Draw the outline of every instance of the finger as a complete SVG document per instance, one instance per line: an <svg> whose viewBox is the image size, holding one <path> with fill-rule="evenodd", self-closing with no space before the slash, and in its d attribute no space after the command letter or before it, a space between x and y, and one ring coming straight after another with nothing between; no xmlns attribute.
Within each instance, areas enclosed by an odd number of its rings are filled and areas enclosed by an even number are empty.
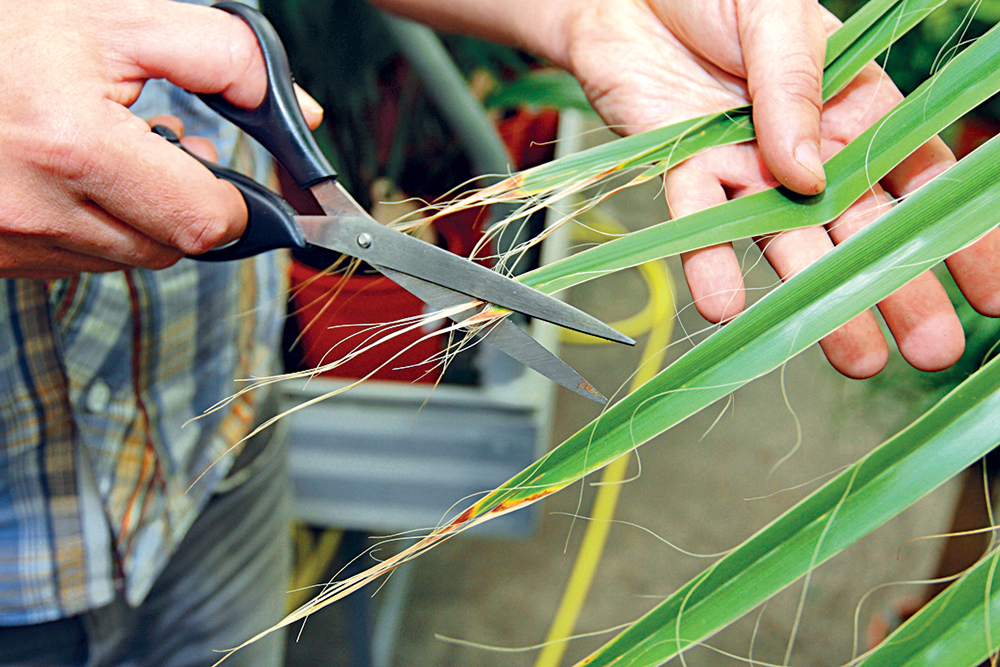
<svg viewBox="0 0 1000 667"><path fill-rule="evenodd" d="M732 246L727 243L680 254L685 278L689 286L694 304L701 315L710 322L717 323L728 321L743 311L745 307L745 296L740 266Z"/></svg>
<svg viewBox="0 0 1000 667"><path fill-rule="evenodd" d="M242 19L226 12L206 7L176 2L157 2L155 12L145 12L141 15L120 17L122 24L112 37L119 40L112 45L122 56L120 76L126 81L163 78L186 90L197 93L220 93L230 102L243 108L254 108L260 104L266 92L266 72L255 35ZM135 100L119 99L121 103L128 105Z"/></svg>
<svg viewBox="0 0 1000 667"><path fill-rule="evenodd" d="M324 111L321 105L310 95L297 84L293 84L297 100L302 111L307 124L310 129L315 130L322 122Z"/></svg>
<svg viewBox="0 0 1000 667"><path fill-rule="evenodd" d="M898 346L901 354L910 364L919 370L931 372L945 369L954 364L963 354L965 341L963 328L944 288L932 272L926 271L882 301L878 307Z"/></svg>
<svg viewBox="0 0 1000 667"><path fill-rule="evenodd" d="M960 357L964 347L964 333L945 290L931 273L926 273L882 301L878 307L904 358L919 370L934 371L948 367ZM869 64L852 85L828 103L824 115L824 133L847 142L901 100L901 95L878 67ZM880 181L893 196L900 197L909 194L954 164L954 156L940 139L935 138L923 145ZM874 220L888 205L889 199L883 195L880 186L874 186L862 200L829 227L831 237L838 244Z"/></svg>
<svg viewBox="0 0 1000 667"><path fill-rule="evenodd" d="M879 186L875 185L868 190L850 207L836 219L826 226L833 243L839 244L873 222L881 215L888 212L892 205L891 200Z"/></svg>
<svg viewBox="0 0 1000 667"><path fill-rule="evenodd" d="M157 115L145 120L151 129L158 126L166 127L178 137L184 137L184 132L183 123L180 118L172 115Z"/></svg>
<svg viewBox="0 0 1000 667"><path fill-rule="evenodd" d="M185 137L181 139L181 145L192 154L204 160L211 162L217 162L218 158L218 152L213 142L203 137Z"/></svg>
<svg viewBox="0 0 1000 667"><path fill-rule="evenodd" d="M982 315L1000 318L1000 231L995 228L975 243L946 259L946 265L959 288L971 306ZM898 197L906 196L942 173L956 162L952 152L937 136L921 147L887 175L882 182L888 190Z"/></svg>
<svg viewBox="0 0 1000 667"><path fill-rule="evenodd" d="M947 293L934 275L927 271L880 302L878 307L904 358L917 369L925 371L937 371L952 365L961 355L964 349L964 333ZM890 206L889 198L876 186L869 191L839 219L828 226L830 238L838 245L872 222Z"/></svg>
<svg viewBox="0 0 1000 667"><path fill-rule="evenodd" d="M821 121L821 132L824 141L834 140L847 144L879 121L903 99L902 94L883 70L877 64L870 62L864 66L852 81L824 104Z"/></svg>
<svg viewBox="0 0 1000 667"><path fill-rule="evenodd" d="M946 260L946 264L956 283L971 306L979 313L991 317L1000 317L1000 229L995 228L986 235L970 246L956 253Z"/></svg>
<svg viewBox="0 0 1000 667"><path fill-rule="evenodd" d="M889 347L875 317L871 311L866 310L830 334L820 340L820 346L831 366L845 376L854 379L867 379L879 373L887 364L889 357Z"/></svg>
<svg viewBox="0 0 1000 667"><path fill-rule="evenodd" d="M846 145L892 110L904 98L883 70L873 63L869 63L849 85L825 104L822 119L822 130L824 142L824 159L829 159L827 144L833 141ZM956 158L940 138L934 137L912 153L884 177L880 182L887 192L898 198L904 197L952 166Z"/></svg>
<svg viewBox="0 0 1000 667"><path fill-rule="evenodd" d="M940 138L935 137L924 144L888 173L880 182L887 191L897 198L905 197L954 165L956 161L954 154Z"/></svg>
<svg viewBox="0 0 1000 667"><path fill-rule="evenodd" d="M866 310L821 340L821 348L833 367L846 376L857 379L871 377L883 368L888 358L888 346L872 313ZM824 227L812 227L788 231L758 239L758 243L768 261L782 280L786 281L834 248L833 244Z"/></svg>
<svg viewBox="0 0 1000 667"><path fill-rule="evenodd" d="M684 272L695 305L701 315L711 322L716 323L728 320L741 312L746 307L741 268L731 245L725 244L680 254ZM727 195L718 177L714 174L701 168L696 160L692 160L671 171L666 180L666 196L671 218L678 218L727 201Z"/></svg>
<svg viewBox="0 0 1000 667"><path fill-rule="evenodd" d="M199 254L238 238L246 226L246 208L242 197L234 186L215 177L208 169L161 137L149 131L147 125L122 109L123 118L112 124L109 137L93 137L87 142L76 142L73 147L78 156L71 163L70 170L79 172L76 177L81 196L92 201L115 219L123 221L158 244L178 249L183 254ZM150 261L144 256L144 266Z"/></svg>
<svg viewBox="0 0 1000 667"><path fill-rule="evenodd" d="M65 227L52 234L52 247L80 257L89 257L125 267L139 267L157 270L169 267L183 257L184 253L175 248L157 241L141 231L113 217L94 203L83 202L72 210L59 222ZM79 262L73 266L80 267Z"/></svg>
<svg viewBox="0 0 1000 667"><path fill-rule="evenodd" d="M168 2L159 5L160 15L157 20L139 19L136 28L138 37L129 34L129 39L118 46L128 57L125 79L164 78L178 86L195 93L220 93L230 102L243 108L256 108L266 95L267 78L262 55L255 35L242 19L226 12L183 3ZM308 125L312 130L319 125L323 116L322 106L296 85L295 93ZM135 87L123 88L121 103L129 106L137 93ZM211 35L212 39L205 40L205 35Z"/></svg>
<svg viewBox="0 0 1000 667"><path fill-rule="evenodd" d="M123 267L140 266L153 269L164 268L174 263L183 255L176 249L157 242L144 232L114 217L86 195L76 195L59 186L53 190L42 190L41 197L48 198L49 207L26 206L12 212L12 216L4 220L4 232L0 237L0 269L21 269L27 266L37 266L47 268L70 269L74 272L116 270ZM57 251L70 253L50 259L49 255ZM80 257L91 258L87 264L80 264ZM103 260L120 266L102 265Z"/></svg>
<svg viewBox="0 0 1000 667"><path fill-rule="evenodd" d="M753 101L753 118L760 148L765 161L777 179L784 185L801 194L816 194L825 187L825 174L820 155L820 130L821 88L826 42L826 34L818 3L808 0L747 0L737 3L740 35L750 94Z"/></svg>
<svg viewBox="0 0 1000 667"><path fill-rule="evenodd" d="M98 273L124 270L131 266L101 258L70 251L50 245L36 237L6 234L0 242L0 278L24 278L40 280L47 280L70 277L83 272Z"/></svg>
<svg viewBox="0 0 1000 667"><path fill-rule="evenodd" d="M214 144L209 140L202 137L184 137L183 122L175 116L167 115L160 115L147 119L147 124L152 128L159 126L168 127L181 141L181 145L192 154L206 161L216 162L218 158L218 153Z"/></svg>

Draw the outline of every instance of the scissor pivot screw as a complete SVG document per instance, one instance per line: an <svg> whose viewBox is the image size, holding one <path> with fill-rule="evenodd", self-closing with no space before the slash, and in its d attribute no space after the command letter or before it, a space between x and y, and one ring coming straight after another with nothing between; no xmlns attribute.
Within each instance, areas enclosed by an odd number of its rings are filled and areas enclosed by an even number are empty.
<svg viewBox="0 0 1000 667"><path fill-rule="evenodd" d="M372 237L367 233L360 233L357 238L357 244L362 248L369 248L372 243Z"/></svg>

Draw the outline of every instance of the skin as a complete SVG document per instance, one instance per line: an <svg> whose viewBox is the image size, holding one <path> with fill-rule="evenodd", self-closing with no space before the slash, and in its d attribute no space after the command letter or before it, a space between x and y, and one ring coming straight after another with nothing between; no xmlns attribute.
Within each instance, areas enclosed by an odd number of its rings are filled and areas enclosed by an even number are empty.
<svg viewBox="0 0 1000 667"><path fill-rule="evenodd" d="M148 78L164 78L193 92L220 92L233 103L250 109L258 104L265 94L266 77L253 34L239 19L218 10L159 0L99 0L83 3L60 0L39 0L28 3L2 0L4 19L0 26L0 150L0 278L59 278L81 272L113 271L129 267L164 268L187 254L197 254L239 237L246 223L246 210L238 191L149 130L148 124L128 111ZM311 125L319 124L322 109L307 99L303 107Z"/></svg>
<svg viewBox="0 0 1000 667"><path fill-rule="evenodd" d="M236 190L148 131L148 125L127 111L148 78L165 78L193 92L220 92L235 104L252 109L264 95L265 75L253 35L240 20L217 10L159 0L34 1L28 4L2 0L5 20L0 26L0 54L5 65L0 74L0 259L0 277L46 278L135 266L161 268L234 239L244 230L246 212ZM692 158L667 175L667 201L673 215L679 216L780 183L805 195L822 191L825 181L820 160L828 158L893 106L900 94L874 66L821 110L819 89L826 35L837 23L812 0L508 0L502 4L466 0L376 0L383 7L446 29L473 33L526 48L575 73L602 118L623 135L752 102L759 144L720 148ZM889 196L904 196L951 165L954 157L936 139L913 155L829 228L801 230L758 240L781 278L789 277L874 218ZM940 284L926 273L878 306L905 358L921 370L945 368L959 358L964 344L961 328ZM719 323L737 315L744 307L742 275L731 247L721 246L685 255L685 273L700 313ZM1000 232L995 232L946 262L972 305L983 314L1000 316ZM872 315L866 312L821 343L834 368L852 377L868 377L883 367L889 351ZM311 124L318 123L321 110L309 101L302 104Z"/></svg>
<svg viewBox="0 0 1000 667"><path fill-rule="evenodd" d="M651 3L635 9L635 21L652 24L652 13L668 31L653 32L647 48L683 64L689 86L660 94L698 101L701 106L687 117L753 101L759 145L725 147L697 156L671 172L666 179L667 198L672 214L678 217L780 183L802 194L815 194L825 185L812 156L814 144L825 161L894 106L902 96L880 70L871 64L850 86L819 110L819 86L825 33L832 32L839 23L813 3L784 1L689 3L680 0ZM909 158L840 218L826 227L784 233L757 241L782 280L790 277L876 218L890 202L885 193L900 198L951 166L955 158L937 138ZM964 348L963 330L943 287L929 271L881 302L878 307L904 358L920 370L940 370L956 362ZM729 245L684 254L684 271L699 311L712 322L723 322L744 310L743 282L738 260ZM854 378L869 377L885 367L889 348L872 313L864 313L820 342L830 362L839 372ZM1000 232L994 231L979 243L949 259L948 266L972 305L982 314L1000 316ZM592 85L607 117L626 117L628 126L648 126L651 120L645 108L624 109L633 90L612 85L604 89ZM596 81L608 81L613 76L586 62ZM641 82L652 98L654 82ZM669 115L671 123L685 115Z"/></svg>
<svg viewBox="0 0 1000 667"><path fill-rule="evenodd" d="M595 108L610 126L625 135L753 102L758 143L714 149L696 156L668 173L665 192L672 216L678 217L780 184L802 194L816 194L826 187L822 164L894 106L902 96L878 68L870 65L846 90L822 106L820 88L827 36L839 23L813 0L553 0L512 11L465 0L377 0L377 4L413 17L430 16L439 26L506 40L539 53L576 75ZM940 140L934 139L905 161L828 228L801 229L758 240L765 257L783 280L790 277L873 220L895 198L910 193L954 164L954 157ZM928 271L883 301L878 307L904 358L917 368L930 371L944 369L958 360L964 348L964 333L942 285ZM699 312L711 322L724 322L743 311L745 300L741 267L730 245L689 252L682 257L686 278ZM947 266L972 306L985 315L1000 317L1000 232L995 231L947 260ZM853 379L872 376L884 367L890 351L873 314L865 312L820 342L832 366ZM503 11L516 17L504 22Z"/></svg>

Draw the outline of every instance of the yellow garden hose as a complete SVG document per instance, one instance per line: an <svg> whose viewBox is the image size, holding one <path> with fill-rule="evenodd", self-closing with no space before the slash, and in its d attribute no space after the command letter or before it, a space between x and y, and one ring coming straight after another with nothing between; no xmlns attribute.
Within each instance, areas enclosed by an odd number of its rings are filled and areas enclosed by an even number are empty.
<svg viewBox="0 0 1000 667"><path fill-rule="evenodd" d="M321 583L335 557L341 542L342 532L335 529L325 529L317 533L304 524L296 524L293 529L294 565L286 606L289 614L317 594L316 586Z"/></svg>
<svg viewBox="0 0 1000 667"><path fill-rule="evenodd" d="M624 455L604 468L579 551L558 609L534 667L557 667L564 656L568 638L572 635L595 575L608 535L617 504L622 481L627 473L630 458ZM669 270L665 261L657 260L636 267L646 286L648 297L646 305L636 314L611 325L632 338L646 336L639 367L632 381L631 390L651 379L661 367L672 333L675 310L673 290ZM296 608L315 593L314 585L319 581L333 560L340 542L341 532L334 530L323 531L318 535L304 526L297 526L295 535L296 567L288 603L290 609ZM617 221L596 211L590 211L581 217L586 226L578 226L574 233L575 240L597 242L626 232ZM563 330L563 341L572 344L599 344L604 341L570 330Z"/></svg>
<svg viewBox="0 0 1000 667"><path fill-rule="evenodd" d="M565 590L541 651L534 667L557 667L562 659L593 581L605 545L617 504L622 481L626 476L630 457L622 456L604 468L583 538ZM664 260L656 260L636 267L647 286L648 298L645 308L634 316L611 325L634 339L646 333L640 365L632 381L630 391L651 379L660 370L672 333L675 311L673 290L669 270ZM620 235L626 232L616 220L592 210L583 216L586 226L578 226L574 233L580 240L597 241L605 239L604 234ZM603 342L573 331L563 331L563 342L578 344L593 344Z"/></svg>

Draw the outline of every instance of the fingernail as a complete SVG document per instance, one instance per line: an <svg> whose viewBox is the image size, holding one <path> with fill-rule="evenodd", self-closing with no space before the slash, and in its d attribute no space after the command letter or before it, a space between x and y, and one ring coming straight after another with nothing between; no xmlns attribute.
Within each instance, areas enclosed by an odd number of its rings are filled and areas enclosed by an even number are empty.
<svg viewBox="0 0 1000 667"><path fill-rule="evenodd" d="M825 172L820 155L819 146L811 142L804 142L797 147L794 154L795 159L805 168L818 178L821 182L825 182Z"/></svg>
<svg viewBox="0 0 1000 667"><path fill-rule="evenodd" d="M324 110L318 102L304 90L296 85L295 91L297 100L300 106L304 112L316 115L323 115Z"/></svg>

